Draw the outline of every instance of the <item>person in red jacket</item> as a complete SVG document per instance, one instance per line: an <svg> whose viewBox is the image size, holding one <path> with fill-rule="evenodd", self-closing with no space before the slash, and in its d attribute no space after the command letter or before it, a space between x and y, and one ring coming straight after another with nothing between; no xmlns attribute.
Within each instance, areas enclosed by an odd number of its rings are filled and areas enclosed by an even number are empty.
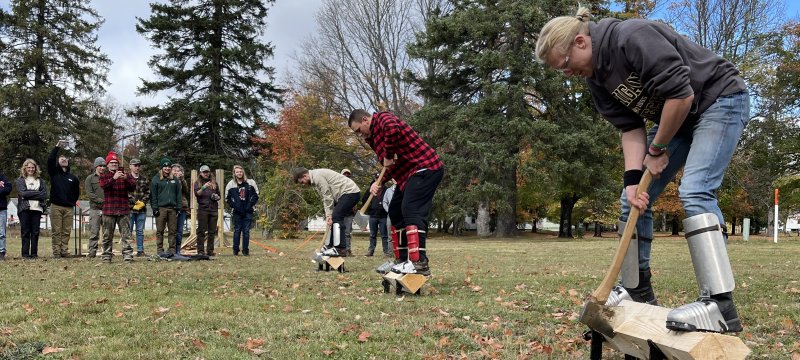
<svg viewBox="0 0 800 360"><path fill-rule="evenodd" d="M128 177L121 169L117 155L111 150L105 159L108 170L100 177L99 183L103 190L104 197L102 218L104 231L102 245L103 251L102 256L103 262L110 263L112 259L112 243L115 227L119 229L121 235L122 251L124 261L133 261L133 251L130 242L131 233L130 228L130 216L129 193L134 191L136 187L136 181L132 177Z"/></svg>
<svg viewBox="0 0 800 360"><path fill-rule="evenodd" d="M428 218L432 205L434 194L444 174L444 166L436 151L429 145L406 123L390 112L381 112L372 114L362 109L356 109L349 115L348 126L369 144L386 170L382 183L373 182L369 190L375 196L379 196L383 183L393 178L397 186L388 211L391 224L391 234L396 264L391 271L402 273L416 273L430 276L429 261L426 249L426 234L428 227Z"/></svg>

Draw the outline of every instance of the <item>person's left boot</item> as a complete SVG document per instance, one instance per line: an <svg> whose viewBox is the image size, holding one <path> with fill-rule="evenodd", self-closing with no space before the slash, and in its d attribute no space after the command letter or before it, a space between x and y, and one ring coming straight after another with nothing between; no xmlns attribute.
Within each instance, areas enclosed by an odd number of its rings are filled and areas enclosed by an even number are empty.
<svg viewBox="0 0 800 360"><path fill-rule="evenodd" d="M701 298L696 301L679 307L670 311L667 316L666 327L671 330L682 331L701 331L725 333L732 332L736 333L741 332L743 328L730 292L713 295L710 297Z"/></svg>

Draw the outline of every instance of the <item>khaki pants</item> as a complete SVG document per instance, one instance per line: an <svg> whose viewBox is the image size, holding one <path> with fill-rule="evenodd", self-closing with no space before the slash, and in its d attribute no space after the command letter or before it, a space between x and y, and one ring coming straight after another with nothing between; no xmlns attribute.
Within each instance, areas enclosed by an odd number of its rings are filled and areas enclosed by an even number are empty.
<svg viewBox="0 0 800 360"><path fill-rule="evenodd" d="M217 231L217 220L218 216L216 212L211 213L207 212L198 212L197 250L198 254L205 254L210 256L214 255L214 242ZM204 245L207 239L207 243L204 249Z"/></svg>
<svg viewBox="0 0 800 360"><path fill-rule="evenodd" d="M177 224L177 213L175 209L167 208L158 208L159 215L156 221L156 239L157 253L164 253L164 233L165 229L168 230L168 254L176 254L176 237L175 239Z"/></svg>
<svg viewBox="0 0 800 360"><path fill-rule="evenodd" d="M112 250L113 236L115 231L115 227L119 229L121 236L121 242L123 258L126 259L132 259L133 253L130 243L131 234L129 222L130 222L128 214L122 215L109 215L105 214L102 216L103 228L103 239L102 243L103 251L102 256L104 260L110 261L113 255Z"/></svg>
<svg viewBox="0 0 800 360"><path fill-rule="evenodd" d="M50 213L52 230L52 251L54 257L64 257L69 256L69 237L72 229L73 221L73 208L55 205L51 205Z"/></svg>
<svg viewBox="0 0 800 360"><path fill-rule="evenodd" d="M90 234L88 248L88 252L90 257L95 257L98 249L98 244L100 237L100 231L102 223L102 210L98 209L90 209L89 214L90 214L89 221Z"/></svg>

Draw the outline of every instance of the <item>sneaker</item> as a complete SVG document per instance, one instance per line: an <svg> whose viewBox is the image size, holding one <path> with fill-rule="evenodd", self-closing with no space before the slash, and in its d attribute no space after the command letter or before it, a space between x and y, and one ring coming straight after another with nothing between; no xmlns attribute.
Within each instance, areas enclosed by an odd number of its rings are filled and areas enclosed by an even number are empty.
<svg viewBox="0 0 800 360"><path fill-rule="evenodd" d="M324 250L320 253L324 256L335 256L333 257L341 256L335 247L333 248L332 248L322 249Z"/></svg>
<svg viewBox="0 0 800 360"><path fill-rule="evenodd" d="M416 262L413 262L414 267L416 273L422 275L426 276L430 276L431 275L428 262L429 263L427 259Z"/></svg>
<svg viewBox="0 0 800 360"><path fill-rule="evenodd" d="M402 262L393 266L391 269L392 272L402 274L411 274L416 273L416 268L413 262L409 260L408 261Z"/></svg>
<svg viewBox="0 0 800 360"><path fill-rule="evenodd" d="M391 261L387 261L381 265L376 268L376 272L380 274L386 274L392 270L392 268L395 264L395 262L390 260Z"/></svg>
<svg viewBox="0 0 800 360"><path fill-rule="evenodd" d="M143 257L147 256L144 251L137 251L135 255L137 257Z"/></svg>
<svg viewBox="0 0 800 360"><path fill-rule="evenodd" d="M374 251L369 251L363 255L366 257L370 257L374 256Z"/></svg>

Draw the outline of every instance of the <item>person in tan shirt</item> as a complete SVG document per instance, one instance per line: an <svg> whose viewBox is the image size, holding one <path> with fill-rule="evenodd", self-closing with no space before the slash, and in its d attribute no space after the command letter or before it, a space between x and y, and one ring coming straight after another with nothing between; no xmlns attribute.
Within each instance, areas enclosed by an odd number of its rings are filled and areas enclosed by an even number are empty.
<svg viewBox="0 0 800 360"><path fill-rule="evenodd" d="M293 170L294 182L306 186L314 186L318 194L322 197L327 225L333 228L323 250L323 255L338 256L345 254L345 242L343 241L344 219L357 204L360 198L360 189L353 180L335 171L328 169L316 169L310 170L303 168L297 168Z"/></svg>

